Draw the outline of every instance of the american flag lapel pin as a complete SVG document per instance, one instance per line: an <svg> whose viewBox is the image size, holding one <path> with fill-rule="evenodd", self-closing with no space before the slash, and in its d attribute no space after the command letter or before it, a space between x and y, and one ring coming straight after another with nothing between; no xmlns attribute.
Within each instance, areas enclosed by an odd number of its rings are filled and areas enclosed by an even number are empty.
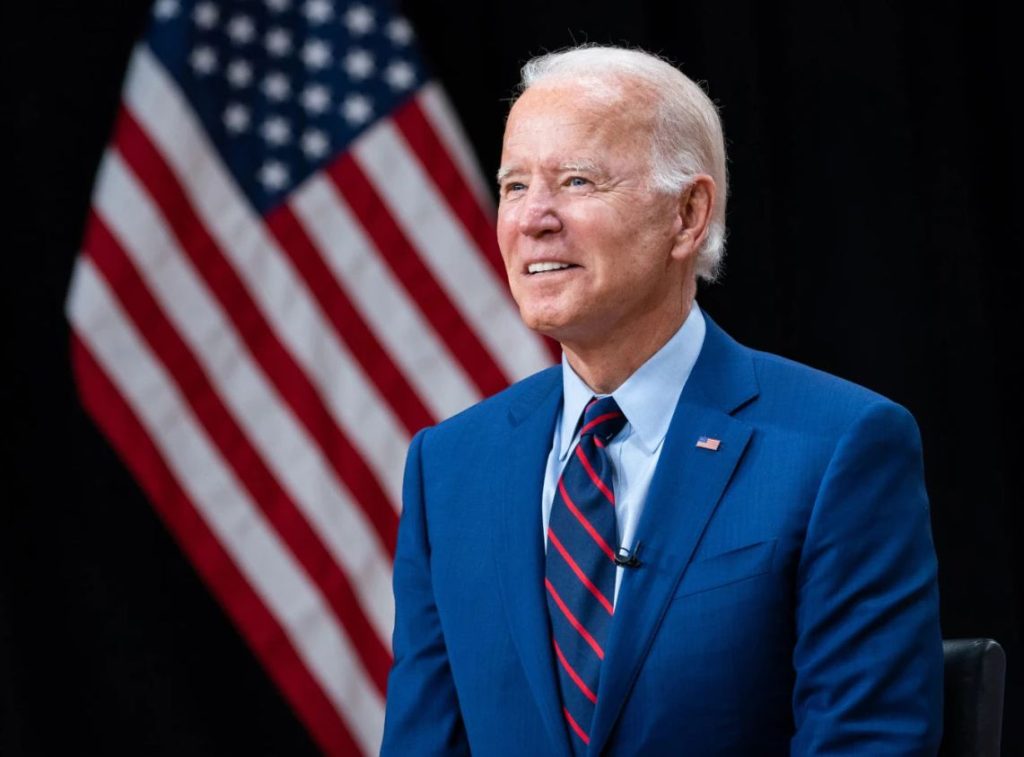
<svg viewBox="0 0 1024 757"><path fill-rule="evenodd" d="M711 438L704 436L700 436L696 443L696 448L706 449L712 451L718 451L721 443L719 439Z"/></svg>

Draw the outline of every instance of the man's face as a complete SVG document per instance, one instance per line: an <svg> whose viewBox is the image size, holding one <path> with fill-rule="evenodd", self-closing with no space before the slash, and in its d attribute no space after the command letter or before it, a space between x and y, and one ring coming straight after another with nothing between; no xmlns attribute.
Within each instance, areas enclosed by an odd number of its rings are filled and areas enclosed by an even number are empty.
<svg viewBox="0 0 1024 757"><path fill-rule="evenodd" d="M685 275L692 275L692 262L672 256L681 223L677 198L649 189L650 151L650 109L644 101L631 101L628 95L612 99L592 96L575 83L536 85L521 96L509 115L503 146L497 233L512 292L527 326L567 344L590 348L611 337L625 338L661 317L667 305L681 300Z"/></svg>

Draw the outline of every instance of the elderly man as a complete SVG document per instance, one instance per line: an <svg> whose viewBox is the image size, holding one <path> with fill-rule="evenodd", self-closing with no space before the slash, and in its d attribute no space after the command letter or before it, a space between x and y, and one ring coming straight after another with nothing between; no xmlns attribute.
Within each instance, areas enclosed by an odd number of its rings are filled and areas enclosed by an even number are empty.
<svg viewBox="0 0 1024 757"><path fill-rule="evenodd" d="M695 305L696 278L714 279L723 252L726 181L724 143L717 111L700 87L662 60L638 51L591 47L544 56L524 67L523 90L508 116L499 180L498 237L513 295L527 325L561 342L563 362L416 436L409 452L395 573L397 614L383 753L392 755L462 754L498 755L935 754L940 732L942 663L935 566L917 428L906 410L863 388L735 343Z"/></svg>

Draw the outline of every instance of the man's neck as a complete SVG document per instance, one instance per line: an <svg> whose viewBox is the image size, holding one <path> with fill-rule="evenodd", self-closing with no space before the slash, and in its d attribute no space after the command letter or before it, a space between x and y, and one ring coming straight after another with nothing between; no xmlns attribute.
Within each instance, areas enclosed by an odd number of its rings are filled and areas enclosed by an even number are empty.
<svg viewBox="0 0 1024 757"><path fill-rule="evenodd" d="M618 334L610 334L598 344L588 345L561 343L567 359L574 372L597 394L611 394L638 369L665 345L684 323L692 306L693 294L688 292L682 299L677 307L655 319L647 328L633 328Z"/></svg>

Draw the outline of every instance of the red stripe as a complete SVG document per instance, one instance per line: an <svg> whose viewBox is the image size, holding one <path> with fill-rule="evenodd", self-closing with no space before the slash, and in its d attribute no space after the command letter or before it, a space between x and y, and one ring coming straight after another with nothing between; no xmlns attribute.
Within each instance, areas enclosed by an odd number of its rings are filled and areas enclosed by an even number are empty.
<svg viewBox="0 0 1024 757"><path fill-rule="evenodd" d="M615 558L615 554L602 537L590 523L571 499L565 488L563 480L560 477L558 485L564 501L572 513L590 535L601 550L614 562Z"/></svg>
<svg viewBox="0 0 1024 757"><path fill-rule="evenodd" d="M554 531L549 526L548 536L550 542L554 545L568 565L584 585L602 605L611 616L614 612L612 603L605 597L598 587L592 583L572 557L557 537Z"/></svg>
<svg viewBox="0 0 1024 757"><path fill-rule="evenodd" d="M230 263L202 224L178 180L148 137L126 109L122 109L115 145L139 179L147 188L168 222L182 249L223 307L238 334L258 361L264 372L324 452L325 458L344 482L376 531L389 554L393 555L397 532L398 516L382 487L359 453L335 423L320 393L281 343Z"/></svg>
<svg viewBox="0 0 1024 757"><path fill-rule="evenodd" d="M614 412L601 415L589 422L581 428L580 433L581 436L589 430L599 424L609 419L622 416L622 412Z"/></svg>
<svg viewBox="0 0 1024 757"><path fill-rule="evenodd" d="M236 626L322 750L329 754L359 754L361 749L350 734L341 716L297 653L286 633L232 561L171 472L145 429L80 339L73 333L71 343L71 359L83 404L135 476L169 529Z"/></svg>
<svg viewBox="0 0 1024 757"><path fill-rule="evenodd" d="M325 171L353 211L382 258L389 266L427 320L484 395L488 396L506 387L510 383L467 322L451 302L410 241L404 234L370 181L349 153L344 153Z"/></svg>
<svg viewBox="0 0 1024 757"><path fill-rule="evenodd" d="M411 435L436 421L390 356L377 340L325 262L323 257L290 207L287 203L280 205L265 218L266 223L283 250L290 258L324 313L334 326L336 334L346 343L352 356L358 361L367 375L380 389L381 396L393 407L397 415Z"/></svg>
<svg viewBox="0 0 1024 757"><path fill-rule="evenodd" d="M558 607L570 623L591 647L600 659L604 659L604 651L593 637L572 613L562 599L557 593L549 579L545 578L545 586Z"/></svg>
<svg viewBox="0 0 1024 757"><path fill-rule="evenodd" d="M453 213L459 220L480 251L482 256L495 272L502 283L507 282L507 275L497 242L494 220L481 204L416 98L411 98L391 116L406 142L423 167L425 173L433 182ZM561 346L550 338L542 337L546 347L556 362L561 359Z"/></svg>
<svg viewBox="0 0 1024 757"><path fill-rule="evenodd" d="M366 618L345 574L338 566L319 537L275 478L222 401L198 361L161 310L138 271L100 218L92 214L83 248L116 294L128 315L182 392L197 418L234 472L321 592L357 648L369 675L381 692L385 691L391 656Z"/></svg>
<svg viewBox="0 0 1024 757"><path fill-rule="evenodd" d="M596 704L597 697L576 672L568 662L556 641L553 641L554 647L558 660L572 680L578 687L581 691L592 703Z"/></svg>
<svg viewBox="0 0 1024 757"><path fill-rule="evenodd" d="M576 445L576 454L596 487L601 491L612 505L615 505L615 500L613 492L609 489L599 477L579 445Z"/></svg>
<svg viewBox="0 0 1024 757"><path fill-rule="evenodd" d="M568 723L576 734L585 744L589 745L590 741L589 737L586 732L582 729L569 712L567 708L563 706L563 713Z"/></svg>
<svg viewBox="0 0 1024 757"><path fill-rule="evenodd" d="M503 283L507 276L498 246L494 221L484 210L442 141L425 115L416 98L410 98L406 103L392 114L392 119L412 151L436 186L440 196L444 198L454 214L479 248L483 256Z"/></svg>

